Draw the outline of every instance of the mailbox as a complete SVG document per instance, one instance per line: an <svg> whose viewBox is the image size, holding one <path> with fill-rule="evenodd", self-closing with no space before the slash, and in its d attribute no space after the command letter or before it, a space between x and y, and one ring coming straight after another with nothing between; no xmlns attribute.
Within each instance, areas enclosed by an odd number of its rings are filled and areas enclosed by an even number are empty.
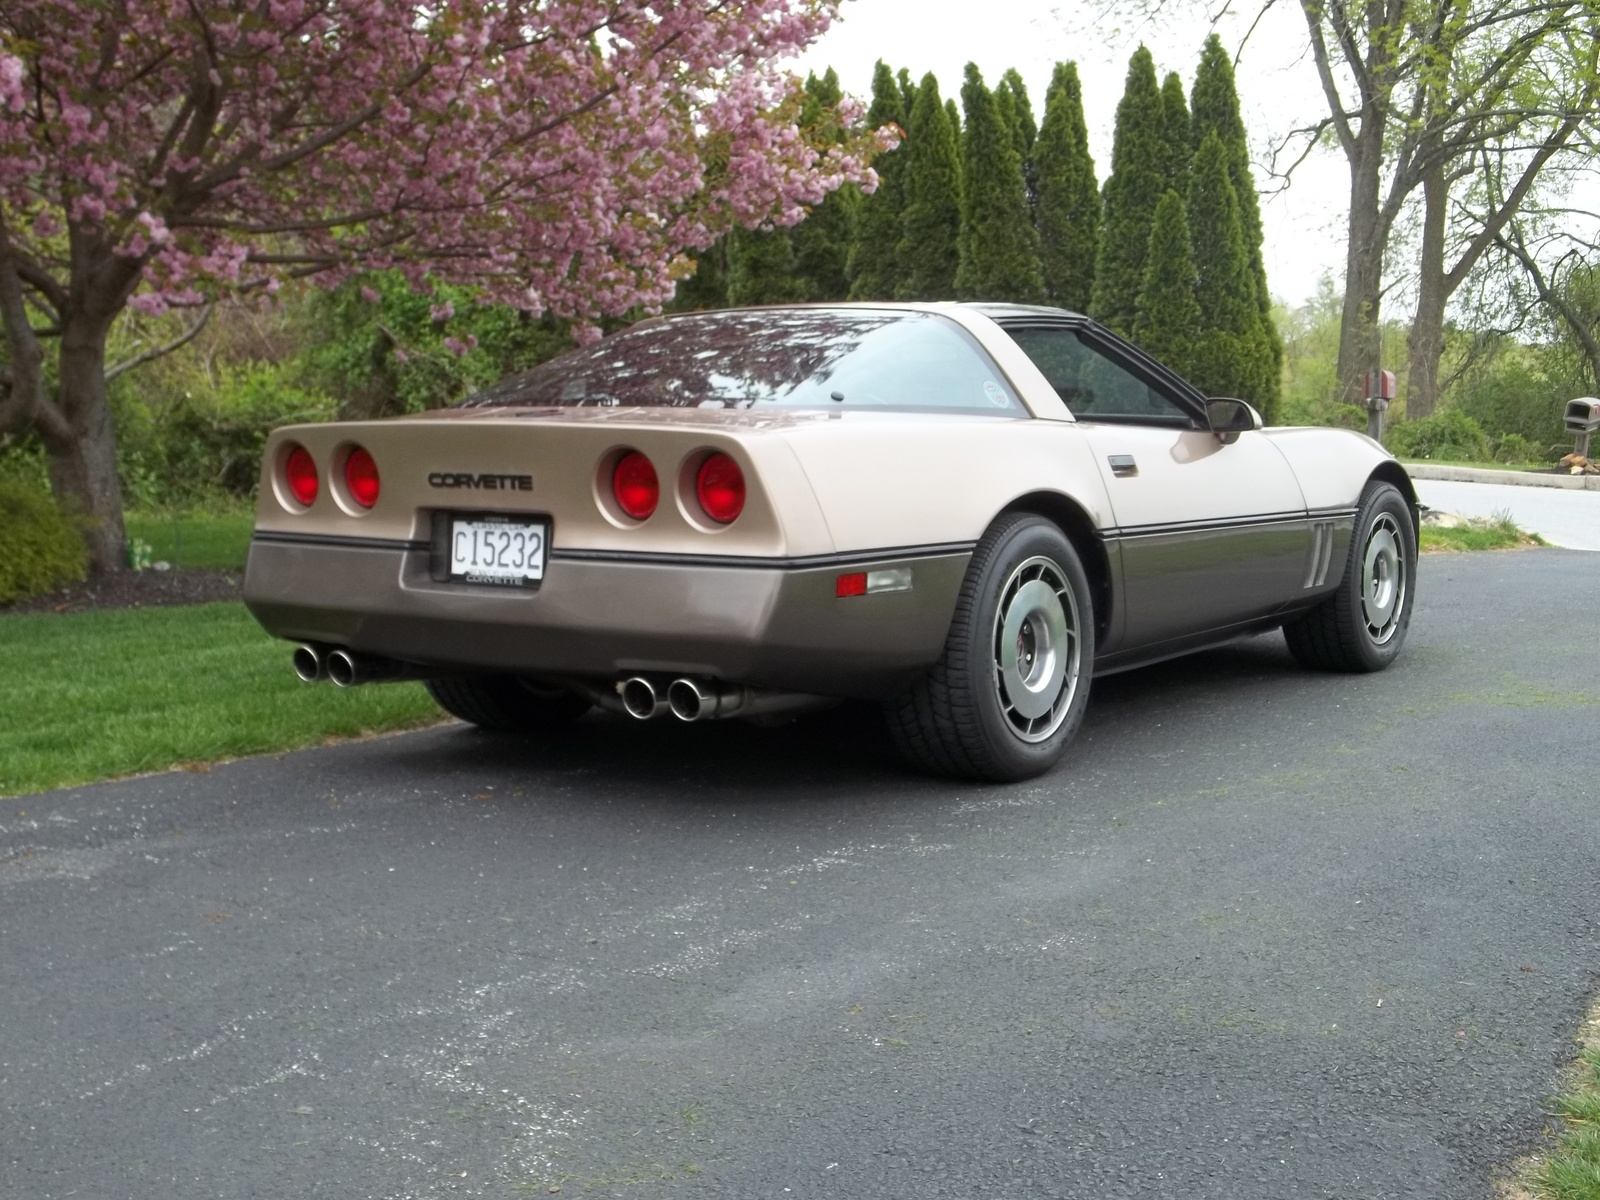
<svg viewBox="0 0 1600 1200"><path fill-rule="evenodd" d="M1571 400L1567 403L1565 411L1565 426L1568 432L1576 434L1591 434L1600 429L1600 400L1586 397Z"/></svg>

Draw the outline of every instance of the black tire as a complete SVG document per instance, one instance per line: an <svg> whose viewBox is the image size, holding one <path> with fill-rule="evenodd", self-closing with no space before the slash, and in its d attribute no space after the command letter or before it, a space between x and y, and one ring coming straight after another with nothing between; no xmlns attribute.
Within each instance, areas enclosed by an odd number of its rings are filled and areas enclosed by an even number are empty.
<svg viewBox="0 0 1600 1200"><path fill-rule="evenodd" d="M529 732L570 723L585 714L592 706L590 700L564 689L509 675L464 675L427 680L425 686L437 703L449 713L483 729L501 732Z"/></svg>
<svg viewBox="0 0 1600 1200"><path fill-rule="evenodd" d="M1282 627L1289 649L1299 664L1314 669L1348 672L1371 672L1385 669L1399 653L1409 626L1414 598L1417 538L1411 510L1402 494L1389 483L1374 481L1368 483L1357 515L1342 579L1337 590L1312 610Z"/></svg>
<svg viewBox="0 0 1600 1200"><path fill-rule="evenodd" d="M1087 703L1095 642L1094 612L1086 574L1071 541L1051 521L1029 514L1012 514L997 521L978 543L961 589L942 656L918 684L885 705L886 720L898 749L913 765L931 773L1000 782L1037 776L1055 766L1080 724ZM1015 665L1007 667L1008 647L1014 647Z"/></svg>

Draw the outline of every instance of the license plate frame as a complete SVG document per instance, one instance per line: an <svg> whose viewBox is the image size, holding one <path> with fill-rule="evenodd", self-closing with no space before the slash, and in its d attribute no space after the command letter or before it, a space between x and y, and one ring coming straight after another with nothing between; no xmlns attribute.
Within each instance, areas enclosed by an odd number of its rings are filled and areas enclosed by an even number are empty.
<svg viewBox="0 0 1600 1200"><path fill-rule="evenodd" d="M515 590L538 590L548 569L551 523L548 515L481 511L439 511L434 514L432 577L437 581L460 585ZM488 566L480 561L475 568L471 558L475 550L484 555L493 550L496 557L512 556L510 563ZM523 539L520 547L513 539L495 548L492 533L503 532ZM537 536L537 550L531 550L526 540L531 536Z"/></svg>

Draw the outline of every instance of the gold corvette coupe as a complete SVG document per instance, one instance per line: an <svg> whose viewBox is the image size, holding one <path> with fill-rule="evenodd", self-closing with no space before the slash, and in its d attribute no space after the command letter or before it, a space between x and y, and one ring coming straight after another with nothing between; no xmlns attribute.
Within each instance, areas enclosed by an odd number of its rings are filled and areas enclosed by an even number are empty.
<svg viewBox="0 0 1600 1200"><path fill-rule="evenodd" d="M1051 768L1080 724L1093 678L1280 626L1296 659L1313 668L1372 672L1392 662L1405 638L1413 601L1418 501L1405 470L1375 442L1348 430L1264 427L1241 400L1211 399L1101 326L1060 309L988 304L877 304L735 310L654 318L499 383L451 409L391 420L284 427L268 441L245 585L246 604L270 633L297 642L292 664L303 679L347 685L420 678L445 710L488 730L530 730L572 720L598 705L640 719L779 718L848 698L881 701L892 737L912 764L936 772L989 780L1023 779Z"/></svg>

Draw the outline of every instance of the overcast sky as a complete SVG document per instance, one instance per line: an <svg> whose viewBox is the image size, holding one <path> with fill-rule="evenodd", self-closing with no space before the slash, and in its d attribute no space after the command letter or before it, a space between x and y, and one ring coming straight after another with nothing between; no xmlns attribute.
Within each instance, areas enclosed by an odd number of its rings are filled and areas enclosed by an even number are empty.
<svg viewBox="0 0 1600 1200"><path fill-rule="evenodd" d="M1086 115L1097 173L1102 183L1109 168L1115 109L1123 90L1128 58L1141 42L1150 47L1160 75L1176 69L1189 89L1201 45L1210 28L1202 15L1165 18L1156 23L1096 24L1087 3L1048 8L1035 0L843 0L841 20L794 66L801 72L835 67L846 90L867 100L874 62L880 57L918 78L932 70L945 97L957 97L965 63L976 62L991 87L1005 69L1015 67L1025 78L1037 117L1042 117L1044 91L1056 61L1076 60L1084 87ZM1291 186L1275 196L1264 168L1273 140L1325 113L1315 69L1306 54L1305 24L1299 5L1274 5L1252 34L1236 67L1244 117L1251 135L1257 187L1262 190L1266 265L1273 296L1294 305L1310 297L1324 271L1341 283L1348 179L1342 154L1336 149L1319 151L1295 173ZM1216 27L1229 51L1237 54L1246 26L1227 20Z"/></svg>

